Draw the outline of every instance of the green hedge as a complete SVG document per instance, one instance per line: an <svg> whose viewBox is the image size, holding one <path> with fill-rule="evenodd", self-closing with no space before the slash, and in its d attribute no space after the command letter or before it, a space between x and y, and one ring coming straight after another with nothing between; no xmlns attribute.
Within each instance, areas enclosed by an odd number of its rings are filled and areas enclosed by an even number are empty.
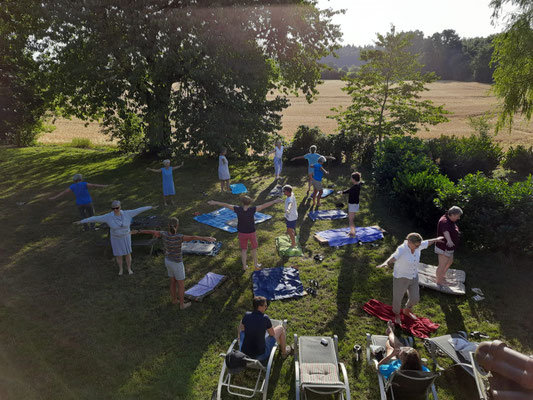
<svg viewBox="0 0 533 400"><path fill-rule="evenodd" d="M519 176L524 178L533 173L533 148L530 146L528 149L521 145L514 147L511 146L506 153L502 164L504 168L510 169L517 173Z"/></svg>

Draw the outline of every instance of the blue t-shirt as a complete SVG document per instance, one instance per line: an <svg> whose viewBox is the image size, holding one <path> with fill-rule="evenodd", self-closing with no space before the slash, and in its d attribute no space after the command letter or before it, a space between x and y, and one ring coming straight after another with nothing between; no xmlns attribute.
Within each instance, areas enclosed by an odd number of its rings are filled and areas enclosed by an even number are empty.
<svg viewBox="0 0 533 400"><path fill-rule="evenodd" d="M320 154L314 153L309 153L304 156L304 158L308 161L309 167L310 167L314 164L318 162L318 160L321 156Z"/></svg>
<svg viewBox="0 0 533 400"><path fill-rule="evenodd" d="M321 181L323 177L323 173L321 164L317 163L313 166L314 171L313 175L313 179L317 181Z"/></svg>
<svg viewBox="0 0 533 400"><path fill-rule="evenodd" d="M401 367L401 361L399 360L395 360L387 364L384 364L379 366L379 371L387 380L390 376L390 375ZM422 365L422 370L426 372L430 372L430 371L427 367L423 366Z"/></svg>
<svg viewBox="0 0 533 400"><path fill-rule="evenodd" d="M92 200L87 187L87 182L78 182L73 184L69 187L72 192L73 192L76 198L76 204L79 205L84 205L92 203Z"/></svg>
<svg viewBox="0 0 533 400"><path fill-rule="evenodd" d="M244 334L245 332L244 340L242 344L241 351L251 358L257 358L265 353L265 337L266 331L272 327L271 319L265 314L259 311L254 311L252 312L247 312L242 321L243 326L244 324Z"/></svg>

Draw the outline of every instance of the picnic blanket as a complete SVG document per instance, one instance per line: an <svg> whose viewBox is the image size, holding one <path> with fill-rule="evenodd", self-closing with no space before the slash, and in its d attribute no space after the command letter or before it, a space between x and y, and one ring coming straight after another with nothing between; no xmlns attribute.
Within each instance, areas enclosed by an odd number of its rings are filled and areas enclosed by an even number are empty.
<svg viewBox="0 0 533 400"><path fill-rule="evenodd" d="M324 198L332 194L333 192L334 194L334 190L329 188L324 188L322 193L321 198Z"/></svg>
<svg viewBox="0 0 533 400"><path fill-rule="evenodd" d="M187 298L194 301L201 302L205 296L210 294L221 284L227 279L227 276L217 274L212 272L208 272L198 283L186 291L184 295Z"/></svg>
<svg viewBox="0 0 533 400"><path fill-rule="evenodd" d="M182 242L182 254L192 254L209 256L213 256L217 255L220 250L222 246L222 242L210 242L198 240L192 240L194 241Z"/></svg>
<svg viewBox="0 0 533 400"><path fill-rule="evenodd" d="M252 275L253 289L254 296L262 296L269 300L278 300L304 296L304 288L299 275L299 270L295 268L274 267L276 268L264 268L258 271L254 271Z"/></svg>
<svg viewBox="0 0 533 400"><path fill-rule="evenodd" d="M283 235L276 238L275 243L276 241L276 247L279 255L283 257L298 257L303 256L303 252L299 243L299 236L296 237L296 241L297 247L291 247L292 243L288 235Z"/></svg>
<svg viewBox="0 0 533 400"><path fill-rule="evenodd" d="M403 311L401 314L401 328L402 328L408 331L414 336L424 339L429 337L428 335L436 331L440 325L435 323L424 317L419 317L415 320L403 314ZM374 299L372 299L363 306L364 310L371 315L375 316L384 321L394 320L395 316L391 306Z"/></svg>
<svg viewBox="0 0 533 400"><path fill-rule="evenodd" d="M439 291L443 293L458 295L465 295L465 287L464 283L466 279L466 273L462 270L448 269L445 276L445 285L436 285L436 275L437 267L435 266L419 263L418 267L419 281L419 285L431 289Z"/></svg>
<svg viewBox="0 0 533 400"><path fill-rule="evenodd" d="M231 210L227 208L222 208L217 210L210 213L200 215L194 217L194 220L205 224L225 231L231 233L237 233L236 224L237 215ZM272 218L273 216L257 212L255 214L255 223L257 224L263 222Z"/></svg>
<svg viewBox="0 0 533 400"><path fill-rule="evenodd" d="M231 184L230 187L232 194L240 194L247 193L248 191L245 185L241 183L237 183L239 184Z"/></svg>
<svg viewBox="0 0 533 400"><path fill-rule="evenodd" d="M368 227L356 227L356 237L349 237L350 228L348 227L317 232L314 236L321 244L326 243L332 247L341 246L358 243L358 242L367 243L383 239L383 229L378 226L372 226Z"/></svg>
<svg viewBox="0 0 533 400"><path fill-rule="evenodd" d="M334 209L336 210L323 210L313 211L309 212L309 216L313 221L320 220L333 220L347 218L347 213L342 210Z"/></svg>

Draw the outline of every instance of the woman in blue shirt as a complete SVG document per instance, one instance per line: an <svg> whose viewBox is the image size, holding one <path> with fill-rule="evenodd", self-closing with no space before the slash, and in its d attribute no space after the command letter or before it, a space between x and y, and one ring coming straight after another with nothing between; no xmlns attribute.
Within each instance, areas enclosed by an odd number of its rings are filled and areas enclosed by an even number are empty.
<svg viewBox="0 0 533 400"><path fill-rule="evenodd" d="M312 184L314 171L313 165L317 163L320 157L324 157L317 153L316 154L317 149L317 145L312 145L309 150L310 152L302 156L293 157L290 161L293 161L299 159L304 159L308 161L308 187L307 192L309 193ZM331 160L335 160L335 157L329 156L323 156L327 159Z"/></svg>
<svg viewBox="0 0 533 400"><path fill-rule="evenodd" d="M167 198L169 198L171 204L174 204L172 195L173 197L175 194L175 189L173 177L173 171L182 167L184 165L183 161L180 166L170 167L170 160L167 159L163 161L164 167L159 169L146 168L146 170L152 172L161 173L162 177L162 185L163 189L164 205L167 206Z"/></svg>

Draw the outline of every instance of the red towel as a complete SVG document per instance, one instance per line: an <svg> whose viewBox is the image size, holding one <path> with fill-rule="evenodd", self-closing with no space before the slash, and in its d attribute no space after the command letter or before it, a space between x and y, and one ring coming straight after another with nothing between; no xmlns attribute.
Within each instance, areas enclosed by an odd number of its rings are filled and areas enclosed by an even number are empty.
<svg viewBox="0 0 533 400"><path fill-rule="evenodd" d="M440 325L433 322L427 318L419 317L416 320L410 317L405 315L401 311L401 328L402 328L408 331L414 336L421 338L428 338L428 335L436 331ZM390 305L385 304L377 300L372 299L363 306L364 310L371 315L375 316L384 321L394 320L395 316Z"/></svg>

